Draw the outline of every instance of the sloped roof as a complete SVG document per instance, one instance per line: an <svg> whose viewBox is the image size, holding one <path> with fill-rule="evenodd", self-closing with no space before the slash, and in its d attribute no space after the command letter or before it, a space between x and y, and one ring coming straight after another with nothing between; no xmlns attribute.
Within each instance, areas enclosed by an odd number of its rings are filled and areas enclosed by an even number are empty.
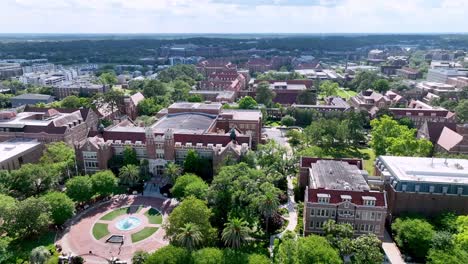
<svg viewBox="0 0 468 264"><path fill-rule="evenodd" d="M452 130L447 127L444 127L437 143L440 146L446 150L449 151L463 140L463 136Z"/></svg>

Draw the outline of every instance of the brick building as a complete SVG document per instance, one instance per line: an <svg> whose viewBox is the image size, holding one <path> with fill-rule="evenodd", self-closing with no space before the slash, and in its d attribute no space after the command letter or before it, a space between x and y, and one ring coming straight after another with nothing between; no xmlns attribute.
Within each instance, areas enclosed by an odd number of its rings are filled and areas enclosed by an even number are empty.
<svg viewBox="0 0 468 264"><path fill-rule="evenodd" d="M62 141L72 146L75 142L79 142L86 139L90 131L95 131L98 125L98 116L92 109L65 109L43 108L37 108L26 106L23 112L18 113L13 111L6 111L0 112L0 141L4 141L17 138L25 138L36 139L42 143L46 143Z"/></svg>
<svg viewBox="0 0 468 264"><path fill-rule="evenodd" d="M261 112L256 110L221 110L221 104L214 103L210 104L194 103L175 103L168 108L158 113L159 120L151 126L145 128L129 125L127 121L124 125L117 125L98 133L75 146L79 167L85 171L89 172L106 169L108 161L115 155L121 155L127 145L136 151L138 159L148 159L151 173L161 175L167 162L172 161L182 164L188 151L193 149L202 157L211 160L214 168L228 156L238 159L250 149L256 146L260 140L261 122Z"/></svg>
<svg viewBox="0 0 468 264"><path fill-rule="evenodd" d="M411 157L379 156L376 161L376 173L385 179L385 189L387 193L388 207L393 217L406 213L417 213L429 216L448 211L454 212L458 214L468 214L468 160L458 159L432 158Z"/></svg>
<svg viewBox="0 0 468 264"><path fill-rule="evenodd" d="M304 235L315 234L324 234L323 225L327 220L333 220L338 223L347 223L352 225L356 236L364 234L373 233L381 239L383 239L385 227L385 221L387 214L387 203L385 193L381 191L372 191L367 183L368 179L368 173L362 169L362 160L350 159L325 159L302 157L300 167L300 184L306 186L305 191L303 218L304 230Z"/></svg>

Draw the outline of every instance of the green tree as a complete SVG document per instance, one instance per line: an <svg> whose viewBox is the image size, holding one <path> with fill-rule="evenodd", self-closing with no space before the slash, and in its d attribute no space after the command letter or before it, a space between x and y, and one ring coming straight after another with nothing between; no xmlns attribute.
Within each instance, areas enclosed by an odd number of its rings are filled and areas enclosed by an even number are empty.
<svg viewBox="0 0 468 264"><path fill-rule="evenodd" d="M255 99L257 103L263 104L267 107L269 107L273 104L273 100L276 96L276 95L272 89L270 88L270 84L267 82L260 82L257 87L256 90L256 97Z"/></svg>
<svg viewBox="0 0 468 264"><path fill-rule="evenodd" d="M200 245L207 245L211 244L214 240L216 230L212 227L210 222L210 218L212 214L211 210L207 207L206 203L194 197L188 197L179 204L173 211L169 216L167 224L163 224L166 232L166 237L173 243L177 241L177 237L180 233L181 228L185 226L188 222L197 226L200 232L203 239L200 241Z"/></svg>
<svg viewBox="0 0 468 264"><path fill-rule="evenodd" d="M46 231L51 223L50 205L42 199L34 197L31 197L19 202L14 217L15 221L11 224L11 228L19 237L25 238L39 235Z"/></svg>
<svg viewBox="0 0 468 264"><path fill-rule="evenodd" d="M93 192L103 197L106 197L112 195L116 189L118 185L118 180L116 176L109 170L105 170L107 171L101 171L97 172L90 177L92 185Z"/></svg>
<svg viewBox="0 0 468 264"><path fill-rule="evenodd" d="M325 81L320 84L320 92L324 97L328 97L332 96L337 95L339 88L339 87L338 83L330 81Z"/></svg>
<svg viewBox="0 0 468 264"><path fill-rule="evenodd" d="M267 256L258 254L250 254L248 258L248 264L271 264L271 262L269 258Z"/></svg>
<svg viewBox="0 0 468 264"><path fill-rule="evenodd" d="M190 251L191 251L197 247L201 244L203 240L203 236L199 229L197 225L192 223L186 223L184 226L179 228L178 233L175 238L176 243L179 245L186 248Z"/></svg>
<svg viewBox="0 0 468 264"><path fill-rule="evenodd" d="M173 101L187 101L191 88L189 84L181 80L177 80L172 83L173 89L172 94L171 96Z"/></svg>
<svg viewBox="0 0 468 264"><path fill-rule="evenodd" d="M390 88L390 86L389 82L385 79L380 79L375 81L374 80L373 86L374 90L375 90L383 94L387 92Z"/></svg>
<svg viewBox="0 0 468 264"><path fill-rule="evenodd" d="M297 260L297 242L293 239L284 239L284 236L281 243L279 246L278 252L275 256L275 263L280 264L294 264L298 263Z"/></svg>
<svg viewBox="0 0 468 264"><path fill-rule="evenodd" d="M196 173L199 171L200 167L200 158L197 152L191 149L187 152L187 153L186 157L184 161L184 172L187 173Z"/></svg>
<svg viewBox="0 0 468 264"><path fill-rule="evenodd" d="M209 186L199 177L193 174L189 174L185 174L177 178L173 187L171 190L172 195L177 199L182 200L187 197L192 196L192 195L199 199L203 199L206 198L207 191Z"/></svg>
<svg viewBox="0 0 468 264"><path fill-rule="evenodd" d="M177 178L179 177L182 171L182 168L177 164L173 162L168 162L165 167L164 174L167 177L173 182L171 183L175 183Z"/></svg>
<svg viewBox="0 0 468 264"><path fill-rule="evenodd" d="M453 234L447 231L439 231L434 234L434 235L432 239L431 246L433 249L440 250L448 250L454 247L454 239Z"/></svg>
<svg viewBox="0 0 468 264"><path fill-rule="evenodd" d="M305 264L323 263L332 264L341 264L342 261L338 253L328 242L325 238L315 235L311 235L306 237L300 238L298 240L297 253L297 257L298 263Z"/></svg>
<svg viewBox="0 0 468 264"><path fill-rule="evenodd" d="M468 262L468 251L466 251L457 246L454 247L449 249L443 250L434 249L430 249L427 258L427 262L425 263L432 264L464 264Z"/></svg>
<svg viewBox="0 0 468 264"><path fill-rule="evenodd" d="M72 199L69 198L65 193L57 192L50 192L45 195L41 197L49 204L50 208L51 216L54 224L59 225L63 224L74 215L75 211L75 204Z"/></svg>
<svg viewBox="0 0 468 264"><path fill-rule="evenodd" d="M414 257L418 259L424 259L431 245L431 242L435 232L432 225L424 219L412 218L397 218L392 225L392 230L395 234L395 240L398 246L408 253Z"/></svg>
<svg viewBox="0 0 468 264"><path fill-rule="evenodd" d="M303 140L303 133L296 129L291 129L287 131L286 136L288 139L288 143L293 147L298 147L302 144Z"/></svg>
<svg viewBox="0 0 468 264"><path fill-rule="evenodd" d="M296 100L298 104L311 105L315 104L316 100L316 96L314 91L310 89L305 89L299 93L296 99Z"/></svg>
<svg viewBox="0 0 468 264"><path fill-rule="evenodd" d="M157 104L155 99L153 98L146 98L139 102L139 103L137 106L137 108L139 115L151 116L156 114L157 113L163 108L161 105Z"/></svg>
<svg viewBox="0 0 468 264"><path fill-rule="evenodd" d="M67 175L69 178L75 163L75 150L63 142L55 142L53 143L47 144L42 156L39 162L45 166L51 166L61 173L63 175Z"/></svg>
<svg viewBox="0 0 468 264"><path fill-rule="evenodd" d="M12 189L16 195L21 197L28 196L36 195L45 192L49 190L57 185L60 177L58 172L50 164L45 165L39 164L25 164L18 169L19 170L14 170L9 173L7 185L11 191Z"/></svg>
<svg viewBox="0 0 468 264"><path fill-rule="evenodd" d="M76 176L66 182L66 192L67 196L74 200L74 201L79 203L84 202L86 202L90 200L94 194L93 187L91 180L89 176Z"/></svg>
<svg viewBox="0 0 468 264"><path fill-rule="evenodd" d="M137 165L130 164L121 168L119 174L119 179L121 184L129 185L131 187L135 186L139 181L140 179L140 169Z"/></svg>
<svg viewBox="0 0 468 264"><path fill-rule="evenodd" d="M455 107L455 112L458 120L463 123L468 122L468 100L466 99L460 101L457 107Z"/></svg>
<svg viewBox="0 0 468 264"><path fill-rule="evenodd" d="M257 109L258 107L258 106L257 102L253 98L249 96L246 96L241 99L240 99L238 103L239 109Z"/></svg>
<svg viewBox="0 0 468 264"><path fill-rule="evenodd" d="M295 118L289 115L284 116L281 120L281 124L284 126L293 126L295 124L296 120Z"/></svg>
<svg viewBox="0 0 468 264"><path fill-rule="evenodd" d="M398 124L398 122L387 116L384 116L379 119L374 119L371 123L372 129L371 133L372 139L370 144L377 156L386 154L400 156L428 156L432 150L432 143L425 139L415 139L416 129L410 129L406 126Z"/></svg>
<svg viewBox="0 0 468 264"><path fill-rule="evenodd" d="M115 74L116 73L110 72L105 72L100 75L99 78L101 82L102 83L110 86L111 87L116 84L117 84L118 80Z"/></svg>
<svg viewBox="0 0 468 264"><path fill-rule="evenodd" d="M0 193L0 222L0 233L4 233L1 231L5 229L12 224L17 208L17 202L15 198L5 195Z"/></svg>
<svg viewBox="0 0 468 264"><path fill-rule="evenodd" d="M135 264L145 264L148 259L150 255L150 254L144 251L143 251L140 250L135 252L132 258L132 263Z"/></svg>
<svg viewBox="0 0 468 264"><path fill-rule="evenodd" d="M362 264L379 264L383 262L384 256L380 250L381 246L381 241L373 234L366 235L362 235L352 241L352 245L351 246L354 253L353 258L353 263Z"/></svg>
<svg viewBox="0 0 468 264"><path fill-rule="evenodd" d="M144 264L185 264L190 263L191 259L190 252L183 248L177 247L169 245L159 249L150 255Z"/></svg>
<svg viewBox="0 0 468 264"><path fill-rule="evenodd" d="M246 244L248 237L249 239L250 228L248 227L248 223L241 218L231 218L226 224L225 222L225 227L222 232L222 240L224 241L225 245L235 249L239 249L245 242Z"/></svg>
<svg viewBox="0 0 468 264"><path fill-rule="evenodd" d="M270 218L277 212L279 205L279 200L278 196L271 192L267 192L259 197L258 204L259 210L264 217L265 218L266 228L266 233L270 232L269 231L268 227Z"/></svg>
<svg viewBox="0 0 468 264"><path fill-rule="evenodd" d="M124 98L124 94L122 90L116 90L112 89L108 91L107 91L103 94L99 94L95 95L95 103L98 109L99 108L105 108L111 112L112 113L122 108Z"/></svg>
<svg viewBox="0 0 468 264"><path fill-rule="evenodd" d="M193 261L194 264L216 264L223 263L223 251L217 248L203 248L192 253L192 257Z"/></svg>
<svg viewBox="0 0 468 264"><path fill-rule="evenodd" d="M359 71L351 83L351 88L352 88L357 91L361 91L369 89L373 87L374 82L380 79L377 73L372 71Z"/></svg>
<svg viewBox="0 0 468 264"><path fill-rule="evenodd" d="M35 248L31 251L30 258L30 263L33 264L46 264L46 263L51 256L51 254L49 250L44 246L40 246Z"/></svg>
<svg viewBox="0 0 468 264"><path fill-rule="evenodd" d="M188 102L202 102L203 100L202 96L198 94L190 94L187 99Z"/></svg>
<svg viewBox="0 0 468 264"><path fill-rule="evenodd" d="M162 82L158 80L150 80L145 83L143 90L143 95L147 98L159 96L164 96L167 94L168 90L167 84Z"/></svg>
<svg viewBox="0 0 468 264"><path fill-rule="evenodd" d="M122 153L123 157L123 165L130 165L130 164L134 165L138 165L139 163L136 152L133 148L129 146L125 146L125 147Z"/></svg>

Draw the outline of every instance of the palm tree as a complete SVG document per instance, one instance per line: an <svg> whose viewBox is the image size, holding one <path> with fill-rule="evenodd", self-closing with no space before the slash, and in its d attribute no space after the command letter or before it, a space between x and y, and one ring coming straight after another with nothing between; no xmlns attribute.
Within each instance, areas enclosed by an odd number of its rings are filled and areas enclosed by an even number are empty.
<svg viewBox="0 0 468 264"><path fill-rule="evenodd" d="M138 166L132 164L128 164L120 169L119 176L120 180L123 184L127 184L131 186L133 186L137 183L139 179L139 175L140 171Z"/></svg>
<svg viewBox="0 0 468 264"><path fill-rule="evenodd" d="M259 198L259 209L262 214L265 218L266 228L266 233L268 233L268 229L269 219L277 210L279 205L279 197L270 192L267 192L267 193Z"/></svg>
<svg viewBox="0 0 468 264"><path fill-rule="evenodd" d="M179 228L179 232L176 236L176 242L180 245L185 247L190 250L194 249L201 243L203 238L202 234L199 229L198 226L192 223L186 223L184 226Z"/></svg>
<svg viewBox="0 0 468 264"><path fill-rule="evenodd" d="M222 238L226 246L229 246L236 249L240 248L243 243L245 243L249 236L250 230L248 226L247 227L248 223L241 218L231 218L228 223L225 223L225 227L222 232Z"/></svg>
<svg viewBox="0 0 468 264"><path fill-rule="evenodd" d="M170 163L167 163L164 173L166 177L168 177L174 184L175 182L177 177L180 176L182 170L181 167L173 162L168 162Z"/></svg>
<svg viewBox="0 0 468 264"><path fill-rule="evenodd" d="M30 262L33 264L43 264L51 257L51 253L50 252L47 248L43 246L40 246L33 249L30 255Z"/></svg>

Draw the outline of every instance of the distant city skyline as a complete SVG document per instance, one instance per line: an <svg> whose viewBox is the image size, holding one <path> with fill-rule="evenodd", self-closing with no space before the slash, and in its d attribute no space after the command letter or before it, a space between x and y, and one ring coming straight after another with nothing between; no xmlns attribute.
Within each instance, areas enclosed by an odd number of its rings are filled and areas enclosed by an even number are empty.
<svg viewBox="0 0 468 264"><path fill-rule="evenodd" d="M0 0L2 18L0 22L0 33L164 33L334 33L440 33L467 32L468 24L466 17L468 10L468 0L396 0L392 1L376 0L229 0L60 0Z"/></svg>

